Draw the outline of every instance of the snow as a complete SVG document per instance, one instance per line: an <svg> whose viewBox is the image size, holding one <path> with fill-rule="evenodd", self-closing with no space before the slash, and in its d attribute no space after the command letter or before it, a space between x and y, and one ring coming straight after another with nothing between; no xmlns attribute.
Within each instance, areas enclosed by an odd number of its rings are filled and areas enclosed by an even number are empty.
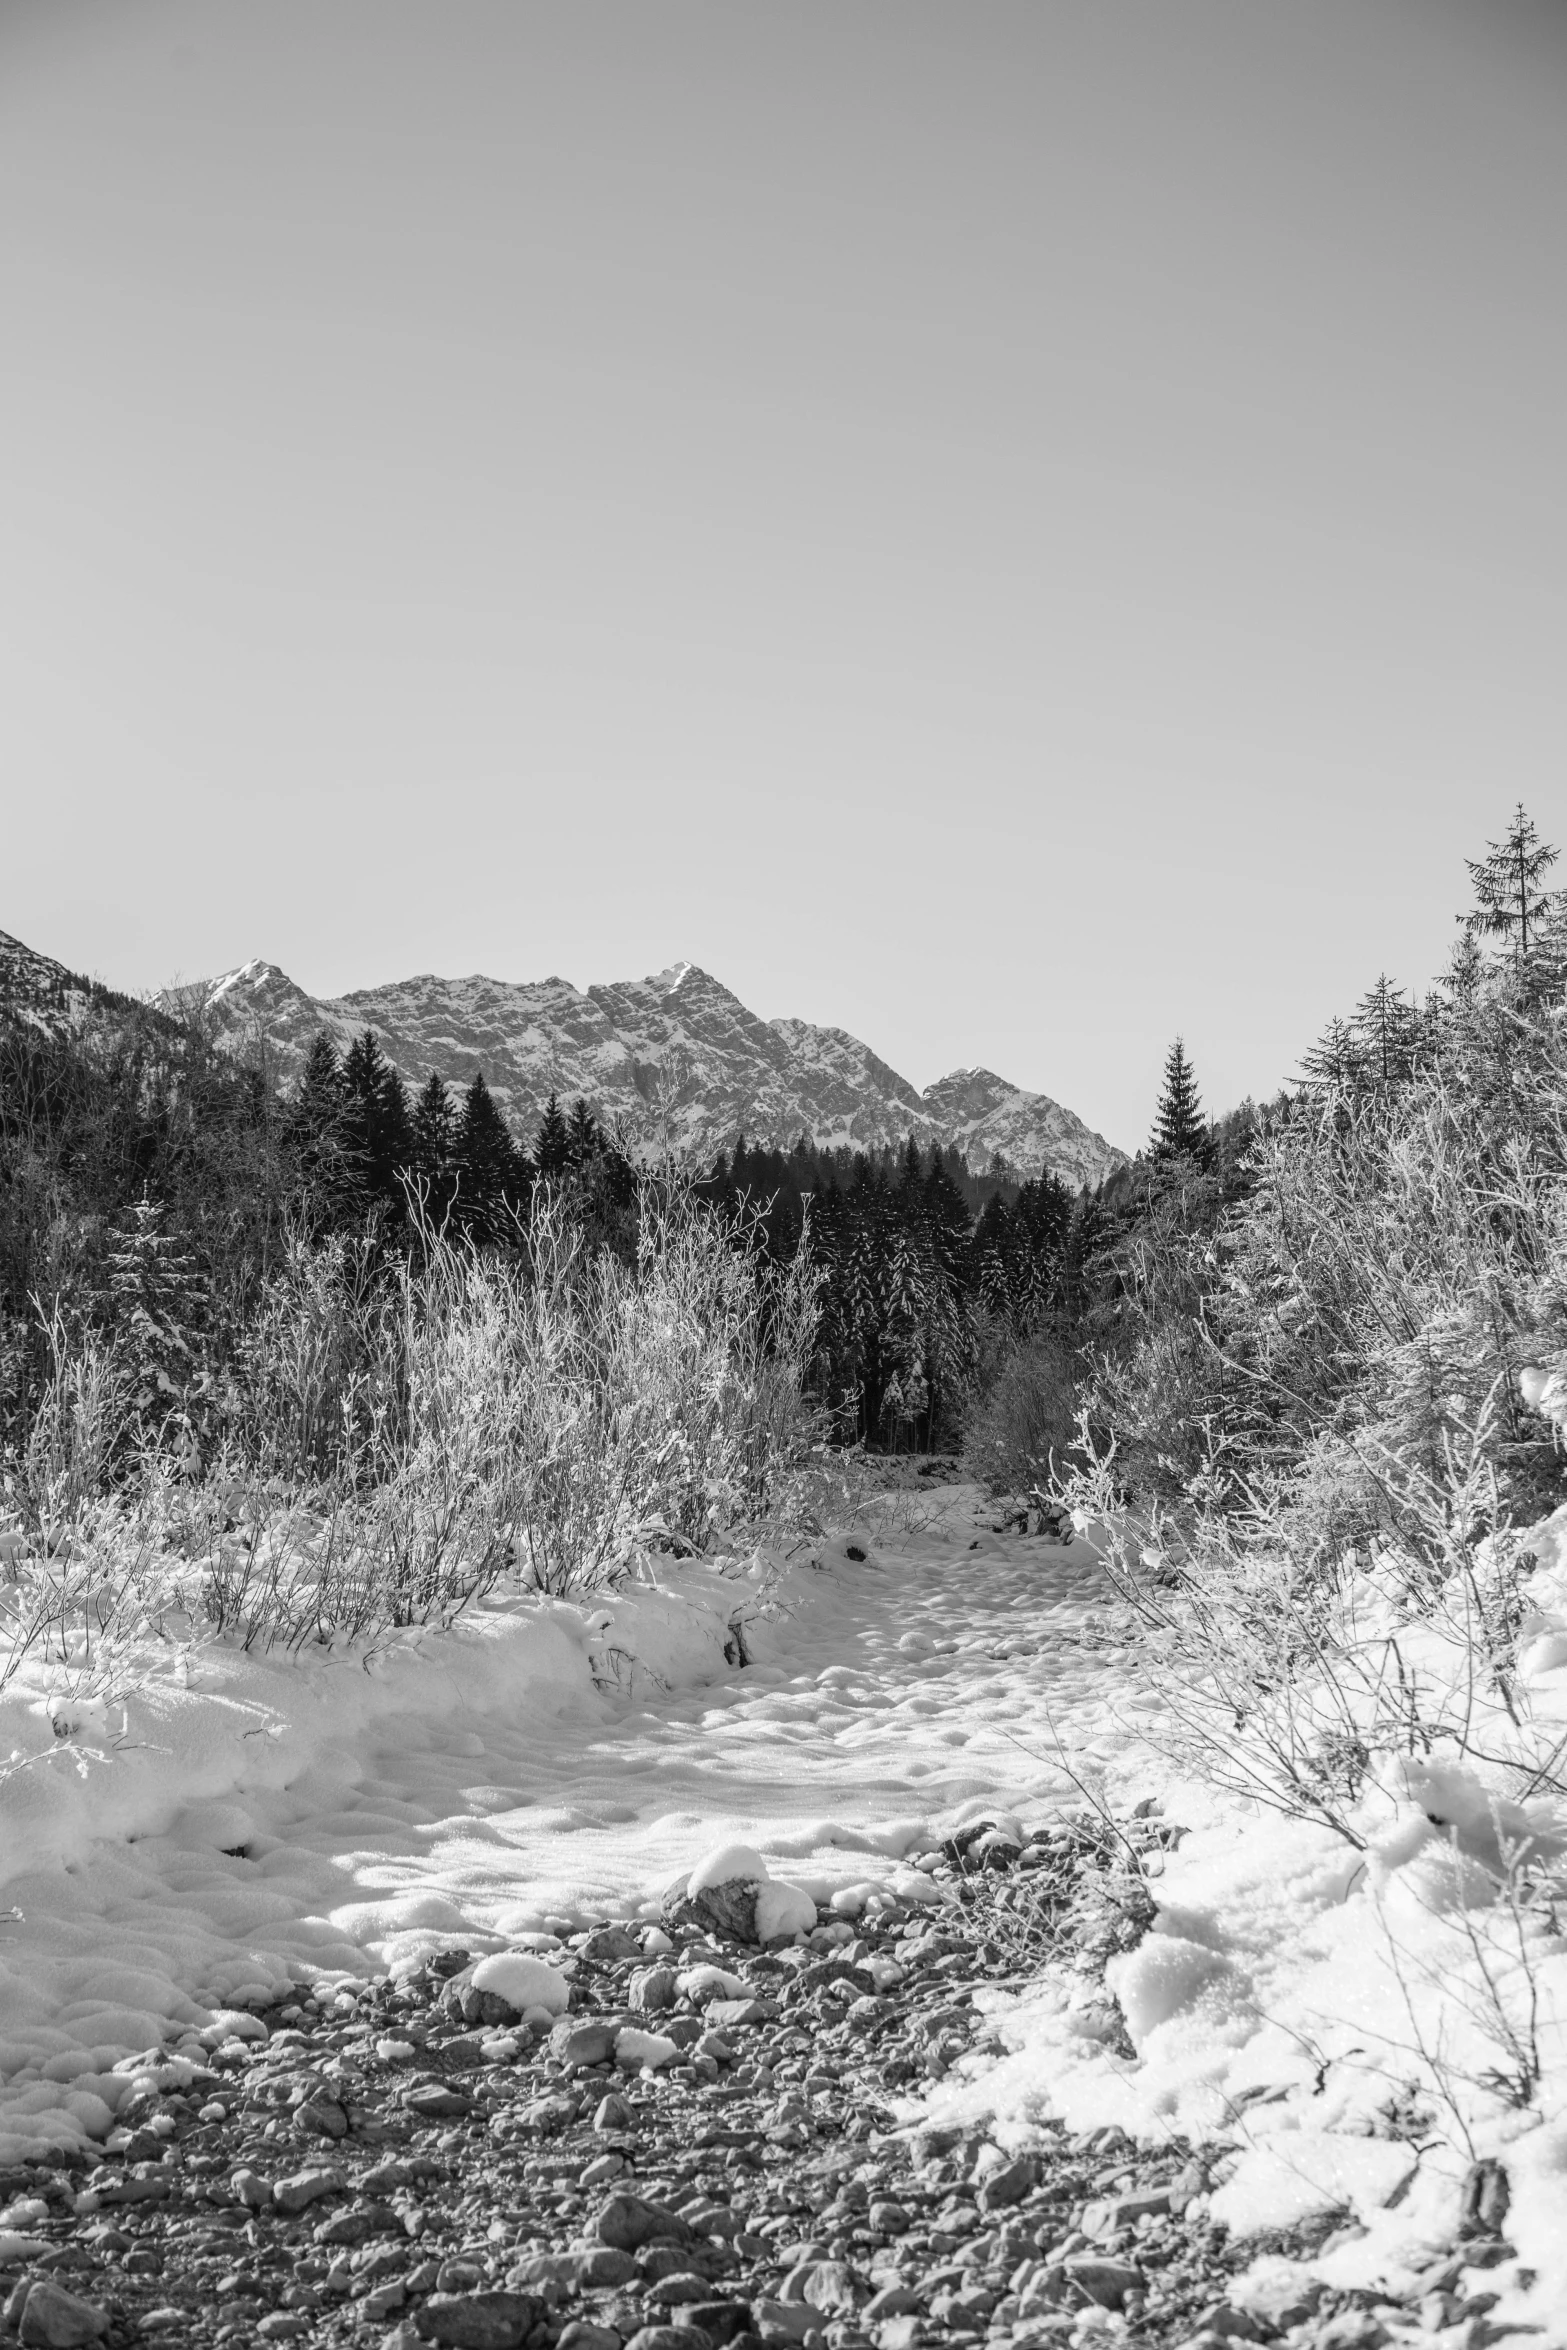
<svg viewBox="0 0 1567 2350"><path fill-rule="evenodd" d="M1505 2163L1519 2262L1486 2273L1503 2321L1532 2322L1560 2344L1567 2301L1567 1952L1498 1894L1498 1867L1528 1842L1543 1867L1560 1869L1564 1825L1548 1795L1507 1764L1567 1736L1567 1509L1534 1532L1515 1727L1494 1691L1469 1691L1479 1762L1442 1751L1384 1762L1359 1814L1367 1849L1171 1773L1089 1530L1067 1544L996 1531L977 1491L955 1487L882 1496L869 1523L792 1556L681 1565L586 1608L505 1591L451 1634L404 1633L376 1652L271 1659L208 1643L144 1656L105 1713L20 1672L0 1699L0 1751L17 1750L4 1790L0 1940L0 2160L103 2137L139 2079L179 2080L224 2036L257 2032L242 2003L284 1985L358 1978L456 1944L477 1954L476 1982L541 2015L560 2012L573 1932L610 1917L639 1922L648 1954L670 1947L654 1925L664 1888L754 1880L787 1932L833 1917L843 1938L874 1896L940 1907L944 1892L916 1863L959 1824L1000 1821L1013 1833L1090 1796L1123 1810L1148 1797L1190 1832L1162 1861L1153 1931L1108 1973L1136 2055L1117 2054L1099 1987L1062 1965L1022 1990L981 1993L1002 2055L967 2058L901 2116L982 2119L1002 2146L1027 2145L1045 2120L1225 2146L1210 2205L1242 2241L1331 2208L1356 2223L1307 2267L1338 2285L1391 2288L1453 2244L1463 2175L1476 2155ZM1515 2104L1494 2093L1499 2023L1533 1998L1539 2078ZM1292 2290L1298 2267L1269 2251L1234 2286L1258 2310ZM675 2051L653 2032L621 2035L619 2061L656 2070ZM753 1664L737 1671L723 1652L737 1614ZM739 1977L703 1969L706 1995L739 1996ZM1420 1662L1436 1684L1452 1665L1436 1643Z"/></svg>

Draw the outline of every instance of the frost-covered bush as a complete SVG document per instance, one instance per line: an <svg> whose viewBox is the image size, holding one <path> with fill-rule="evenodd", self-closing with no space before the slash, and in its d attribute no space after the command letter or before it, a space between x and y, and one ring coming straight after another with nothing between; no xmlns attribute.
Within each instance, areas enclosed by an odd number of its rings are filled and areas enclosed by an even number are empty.
<svg viewBox="0 0 1567 2350"><path fill-rule="evenodd" d="M429 1230L415 1259L376 1263L369 1249L293 1236L245 1338L222 1447L195 1472L161 1445L127 1457L122 1442L129 1401L110 1351L57 1334L56 1371L0 1520L0 1552L15 1657L40 1649L76 1673L143 1631L232 1634L251 1646L373 1636L391 1626L448 1621L509 1573L555 1595L595 1587L633 1571L651 1548L690 1553L766 1536L804 1508L820 1432L805 1393L816 1319L816 1280L805 1258L776 1268L747 1229L724 1223L681 1189L647 1187L635 1264L587 1246L561 1205L543 1196L515 1249L499 1253Z"/></svg>
<svg viewBox="0 0 1567 2350"><path fill-rule="evenodd" d="M1382 1458L1382 1488L1400 1532L1372 1530L1361 1545L1304 1544L1297 1496L1256 1485L1222 1509L1126 1512L1112 1447L1097 1450L1084 1418L1081 1465L1060 1488L1081 1521L1099 1526L1109 1574L1128 1610L1146 1705L1140 1731L1183 1769L1290 1816L1318 1820L1358 1847L1365 1839L1354 1815L1370 1780L1398 1757L1504 1764L1520 1781L1565 1793L1557 1728L1533 1727L1519 1679L1519 1638L1529 1618L1520 1587L1537 1563L1498 1499L1491 1397L1471 1425L1448 1440L1439 1476L1389 1453ZM1505 1754L1488 1746L1499 1720L1506 1728Z"/></svg>

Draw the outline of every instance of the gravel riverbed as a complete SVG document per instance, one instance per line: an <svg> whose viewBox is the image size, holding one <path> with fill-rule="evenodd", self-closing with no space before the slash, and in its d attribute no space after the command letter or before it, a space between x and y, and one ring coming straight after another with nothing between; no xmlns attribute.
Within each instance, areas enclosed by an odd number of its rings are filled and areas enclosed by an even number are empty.
<svg viewBox="0 0 1567 2350"><path fill-rule="evenodd" d="M1043 1827L1022 1851L980 1823L928 1863L935 1904L880 1903L781 1948L755 1948L677 1904L661 1929L602 1926L545 1955L569 1974L570 2008L547 2027L509 2022L504 2002L469 1983L465 1952L446 1951L400 1980L298 1990L206 2048L161 2053L102 2159L30 2164L0 2172L0 2327L26 2344L227 2345L288 2341L482 2350L917 2350L918 2345L1069 2343L1099 2336L1156 2346L1273 2339L1321 2350L1372 2350L1403 2337L1476 2350L1489 2340L1483 2272L1505 2255L1505 2182L1479 2173L1468 2201L1467 2238L1402 2301L1326 2290L1303 2270L1299 2296L1260 2319L1228 2297L1258 2244L1232 2245L1204 2212L1215 2148L1136 2147L1113 2126L1072 2135L1045 2125L1025 2152L915 2118L911 2100L987 2042L975 1995L1063 1957L1090 1974L1146 1929L1151 1910L1137 1860L1177 1834L1154 1817L1113 1825L1089 1817ZM1333 2219L1271 2247L1300 2257L1318 2245Z"/></svg>

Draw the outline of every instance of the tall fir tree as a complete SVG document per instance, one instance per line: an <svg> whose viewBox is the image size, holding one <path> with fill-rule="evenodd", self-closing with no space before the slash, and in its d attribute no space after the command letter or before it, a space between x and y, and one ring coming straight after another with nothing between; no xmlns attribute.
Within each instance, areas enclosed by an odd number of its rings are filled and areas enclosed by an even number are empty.
<svg viewBox="0 0 1567 2350"><path fill-rule="evenodd" d="M454 1150L459 1210L476 1238L494 1238L502 1230L511 1212L520 1212L526 1205L525 1161L517 1149L509 1129L480 1072L476 1071L463 1097Z"/></svg>
<svg viewBox="0 0 1567 2350"><path fill-rule="evenodd" d="M1551 894L1544 886L1544 877L1557 860L1558 850L1542 840L1521 802L1502 841L1487 843L1487 854L1481 860L1466 860L1476 899L1474 909L1460 919L1471 935L1501 938L1513 960L1515 976L1523 981L1532 951L1550 909Z"/></svg>
<svg viewBox="0 0 1567 2350"><path fill-rule="evenodd" d="M1410 1077L1414 1068L1419 1019L1399 988L1383 972L1356 1007L1351 1024L1360 1070L1374 1085L1389 1086Z"/></svg>
<svg viewBox="0 0 1567 2350"><path fill-rule="evenodd" d="M400 1214L404 1205L403 1181L413 1159L413 1136L405 1086L399 1072L386 1059L372 1030L367 1027L350 1049L342 1068L349 1144L360 1162L367 1199Z"/></svg>
<svg viewBox="0 0 1567 2350"><path fill-rule="evenodd" d="M130 1375L133 1411L145 1436L157 1436L168 1423L184 1421L200 1371L199 1338L206 1320L207 1290L186 1241L165 1229L165 1210L145 1189L124 1224L114 1235L108 1254L108 1285L116 1348Z"/></svg>
<svg viewBox="0 0 1567 2350"><path fill-rule="evenodd" d="M1182 1037L1176 1037L1166 1058L1163 1084L1150 1143L1150 1157L1161 1166L1186 1158L1201 1163L1208 1157L1208 1127L1203 1117L1196 1079L1186 1055Z"/></svg>
<svg viewBox="0 0 1567 2350"><path fill-rule="evenodd" d="M570 1144L566 1122L556 1094L552 1091L547 1100L536 1135L533 1156L540 1177L552 1182L559 1181L567 1172L570 1162Z"/></svg>

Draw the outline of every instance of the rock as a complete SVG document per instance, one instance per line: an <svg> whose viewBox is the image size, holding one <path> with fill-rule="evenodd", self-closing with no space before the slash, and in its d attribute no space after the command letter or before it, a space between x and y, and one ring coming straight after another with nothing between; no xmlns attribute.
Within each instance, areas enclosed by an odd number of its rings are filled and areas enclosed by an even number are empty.
<svg viewBox="0 0 1567 2350"><path fill-rule="evenodd" d="M1089 2202L1077 2222L1084 2235L1095 2238L1110 2235L1133 2224L1141 2216L1166 2214L1171 2208L1171 2193L1168 2186L1140 2193L1134 2192Z"/></svg>
<svg viewBox="0 0 1567 2350"><path fill-rule="evenodd" d="M781 2012L777 2002L754 1997L740 1999L717 1998L708 2003L705 2013L706 2028L722 2032L735 2028L777 2021Z"/></svg>
<svg viewBox="0 0 1567 2350"><path fill-rule="evenodd" d="M79 2350L79 2346L99 2341L110 2329L111 2320L106 2312L51 2282L33 2282L20 2311L19 2340L29 2350Z"/></svg>
<svg viewBox="0 0 1567 2350"><path fill-rule="evenodd" d="M614 1963L642 1955L642 1945L636 1934L622 1924L611 1924L593 1930L587 1937L581 1952L583 1959L596 1964Z"/></svg>
<svg viewBox="0 0 1567 2350"><path fill-rule="evenodd" d="M1263 2329L1250 2314L1221 2300L1203 2311L1196 2320L1196 2329L1220 2338L1258 2342L1264 2339Z"/></svg>
<svg viewBox="0 0 1567 2350"><path fill-rule="evenodd" d="M455 2118L467 2115L473 2110L473 2100L464 2092L444 2082L429 2081L416 2084L402 2093L401 2102L404 2109L418 2118L428 2120Z"/></svg>
<svg viewBox="0 0 1567 2350"><path fill-rule="evenodd" d="M677 2327L657 2324L644 2326L631 2335L625 2350L713 2350L710 2338L694 2325Z"/></svg>
<svg viewBox="0 0 1567 2350"><path fill-rule="evenodd" d="M629 2131L636 2127L636 2114L627 2099L617 2093L609 2093L601 2100L593 2116L592 2127L596 2134L607 2134Z"/></svg>
<svg viewBox="0 0 1567 2350"><path fill-rule="evenodd" d="M713 2344L725 2345L734 2340L736 2336L749 2330L752 2322L750 2306L742 2300L732 2302L709 2300L688 2305L681 2332L689 2332L693 2327L706 2335Z"/></svg>
<svg viewBox="0 0 1567 2350"><path fill-rule="evenodd" d="M1141 2289L1143 2282L1141 2271L1128 2263L1093 2255L1080 2254L1069 2257L1060 2264L1066 2276L1094 2303L1112 2311L1119 2310L1127 2293Z"/></svg>
<svg viewBox="0 0 1567 2350"><path fill-rule="evenodd" d="M402 2279L394 2277L373 2287L356 2305L361 2318L374 2322L380 2322L403 2307L406 2300L406 2289Z"/></svg>
<svg viewBox="0 0 1567 2350"><path fill-rule="evenodd" d="M704 1886L696 1894L688 1894L684 1878L665 1895L662 1911L665 1926L677 1927L695 1926L729 1940L755 1944L763 1938L757 1930L757 1904L763 1882L760 1878L735 1878L721 1884Z"/></svg>
<svg viewBox="0 0 1567 2350"><path fill-rule="evenodd" d="M629 2283L636 2274L636 2263L629 2251L603 2244L598 2248L575 2256L575 2281L579 2290L617 2289Z"/></svg>
<svg viewBox="0 0 1567 2350"><path fill-rule="evenodd" d="M346 2137L349 2127L348 2113L340 2102L322 2092L314 2092L293 2112L294 2127L307 2134L323 2136L335 2140Z"/></svg>
<svg viewBox="0 0 1567 2350"><path fill-rule="evenodd" d="M1500 2236L1511 2204L1508 2173L1499 2161L1487 2159L1473 2163L1466 2174L1461 2193L1459 2241L1475 2237Z"/></svg>
<svg viewBox="0 0 1567 2350"><path fill-rule="evenodd" d="M233 2172L230 2182L231 2189L238 2201L247 2208L257 2210L270 2207L273 2194L272 2184L254 2169L248 2167Z"/></svg>
<svg viewBox="0 0 1567 2350"><path fill-rule="evenodd" d="M584 2320L576 2320L567 2325L560 2334L555 2350L622 2350L620 2335L609 2327Z"/></svg>
<svg viewBox="0 0 1567 2350"><path fill-rule="evenodd" d="M617 2033L613 2058L618 2067L632 2071L647 2067L659 2070L681 2054L679 2044L673 2038L628 2027Z"/></svg>
<svg viewBox="0 0 1567 2350"><path fill-rule="evenodd" d="M1019 2159L1007 2163L986 2175L979 2189L978 2201L981 2209L987 2211L1008 2208L1022 2201L1031 2191L1035 2182L1035 2168L1030 2162Z"/></svg>
<svg viewBox="0 0 1567 2350"><path fill-rule="evenodd" d="M678 2270L658 2279L648 2287L644 2298L650 2307L668 2309L705 2300L709 2295L709 2281L688 2270Z"/></svg>
<svg viewBox="0 0 1567 2350"><path fill-rule="evenodd" d="M692 2230L679 2216L660 2205L623 2193L611 2197L601 2208L593 2224L593 2230L601 2244L623 2251L635 2251L658 2236L683 2244L692 2241Z"/></svg>
<svg viewBox="0 0 1567 2350"><path fill-rule="evenodd" d="M270 2200L278 2208L290 2214L297 2213L323 2197L347 2192L347 2181L343 2172L333 2167L319 2165L307 2167L274 2182L270 2191ZM232 2183L238 2193L239 2181L237 2176ZM249 2202L249 2196L242 2195L240 2200ZM255 2174L244 2174L254 2179Z"/></svg>
<svg viewBox="0 0 1567 2350"><path fill-rule="evenodd" d="M421 2338L456 2350L517 2350L543 2314L540 2303L531 2295L508 2291L480 2291L456 2294L437 2293L417 2313L414 2323Z"/></svg>
<svg viewBox="0 0 1567 2350"><path fill-rule="evenodd" d="M889 2198L879 2198L871 2202L867 2214L867 2222L872 2231L885 2234L900 2234L906 2232L910 2224L907 2212L901 2204Z"/></svg>
<svg viewBox="0 0 1567 2350"><path fill-rule="evenodd" d="M553 2136L570 2126L577 2116L578 2107L575 2098L559 2095L532 2099L517 2118L521 2126L541 2137Z"/></svg>
<svg viewBox="0 0 1567 2350"><path fill-rule="evenodd" d="M677 1997L677 1979L675 1970L668 1965L657 1964L640 1970L632 1976L629 1988L630 2005L640 2013L662 2013L674 2007Z"/></svg>
<svg viewBox="0 0 1567 2350"><path fill-rule="evenodd" d="M605 2021L570 2017L561 2019L552 2029L549 2040L550 2053L567 2065L586 2068L608 2062L613 2054L618 2027Z"/></svg>
<svg viewBox="0 0 1567 2350"><path fill-rule="evenodd" d="M321 2246L357 2245L373 2235L401 2232L401 2219L391 2207L370 2202L359 2202L352 2208L323 2221L312 2232L314 2241Z"/></svg>
<svg viewBox="0 0 1567 2350"><path fill-rule="evenodd" d="M311 2320L299 2311L278 2310L269 2313L258 2321L256 2331L264 2340L287 2340L297 2338L310 2330Z"/></svg>
<svg viewBox="0 0 1567 2350"><path fill-rule="evenodd" d="M879 2350L912 2350L919 2341L923 2330L921 2321L917 2315L911 2313L894 2317L882 2322L878 2330Z"/></svg>
<svg viewBox="0 0 1567 2350"><path fill-rule="evenodd" d="M908 2288L898 2284L882 2287L866 2304L860 2315L866 2323L875 2323L884 2319L917 2314L923 2306L919 2295Z"/></svg>

